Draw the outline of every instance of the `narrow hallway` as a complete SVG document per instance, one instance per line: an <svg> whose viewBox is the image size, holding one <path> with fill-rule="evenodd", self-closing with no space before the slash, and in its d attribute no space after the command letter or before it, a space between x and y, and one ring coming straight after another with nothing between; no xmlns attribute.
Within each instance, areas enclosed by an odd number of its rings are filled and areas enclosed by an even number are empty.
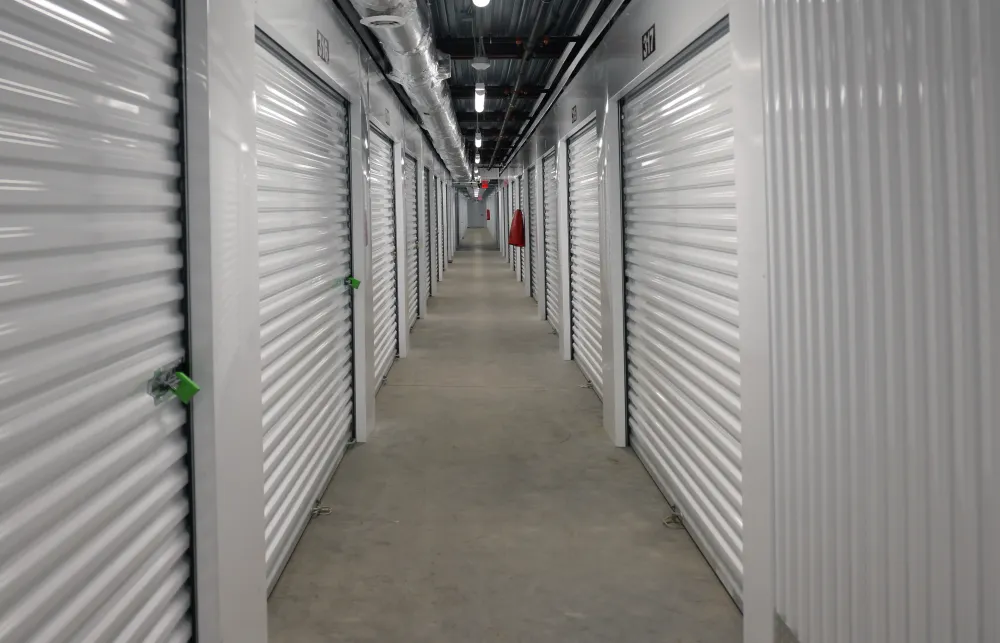
<svg viewBox="0 0 1000 643"><path fill-rule="evenodd" d="M562 361L548 323L535 319L534 307L483 229L471 229L430 306L430 314L415 325L409 357L396 363L377 398L377 430L368 443L350 451L323 499L332 512L313 519L268 603L271 643L356 642L536 642L733 643L741 640L741 615L686 533L662 525L669 507L631 450L613 448L602 428L601 405L574 363Z"/></svg>

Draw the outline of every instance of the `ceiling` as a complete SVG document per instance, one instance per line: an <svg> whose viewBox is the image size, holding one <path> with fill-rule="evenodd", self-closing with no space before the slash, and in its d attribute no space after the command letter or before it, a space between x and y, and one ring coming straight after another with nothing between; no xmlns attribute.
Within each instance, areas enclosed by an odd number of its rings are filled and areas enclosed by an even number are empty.
<svg viewBox="0 0 1000 643"><path fill-rule="evenodd" d="M591 2L584 0L492 0L486 8L476 8L470 0L428 0L437 49L452 57L452 75L449 81L453 105L467 142L470 161L474 152L473 140L478 122L484 140L481 154L483 167L500 166L517 143L516 136L536 103L546 97L547 84L560 67L560 56L577 41L574 34L580 34L582 42L587 26L580 24ZM487 84L487 98L484 112L479 114L474 111L473 89L477 81ZM485 52L491 63L489 69L481 72L472 68L471 59L478 52ZM538 23L535 45L529 49L532 27ZM520 72L517 96L512 93ZM504 118L512 108L504 126ZM498 138L503 127L503 139ZM598 16L603 12L599 10L593 13Z"/></svg>

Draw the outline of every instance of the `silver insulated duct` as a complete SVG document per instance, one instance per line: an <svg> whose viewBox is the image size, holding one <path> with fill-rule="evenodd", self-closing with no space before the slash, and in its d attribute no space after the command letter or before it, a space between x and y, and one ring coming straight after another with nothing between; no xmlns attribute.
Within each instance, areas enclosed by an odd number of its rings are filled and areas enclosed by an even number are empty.
<svg viewBox="0 0 1000 643"><path fill-rule="evenodd" d="M473 177L465 153L465 143L452 105L446 80L450 73L447 66L439 65L438 53L434 45L428 18L420 0L351 0L362 17L362 22L374 32L381 42L392 65L391 79L403 87L419 113L437 151L455 181L472 181Z"/></svg>

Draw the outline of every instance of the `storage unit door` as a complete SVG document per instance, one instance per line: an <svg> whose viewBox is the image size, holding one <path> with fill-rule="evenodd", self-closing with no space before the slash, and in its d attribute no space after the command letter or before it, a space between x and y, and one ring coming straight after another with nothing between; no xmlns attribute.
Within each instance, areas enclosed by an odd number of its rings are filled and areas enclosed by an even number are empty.
<svg viewBox="0 0 1000 643"><path fill-rule="evenodd" d="M536 192L535 168L531 168L528 173L528 188L526 218L526 224L528 227L528 253L530 265L530 294L532 298L537 300L537 276L539 271L537 257L538 253L537 246L537 238L535 222L537 218L536 203L537 203Z"/></svg>
<svg viewBox="0 0 1000 643"><path fill-rule="evenodd" d="M0 2L0 67L3 77L0 107L3 171L0 205L2 284L0 295L0 346L4 375L0 401L0 640L7 642L80 641L187 641L192 637L191 594L189 435L186 407L171 397L156 405L146 388L156 371L186 361L184 270L179 119L178 14L173 2L120 3L104 12L101 5L53 0L50 2Z"/></svg>
<svg viewBox="0 0 1000 643"><path fill-rule="evenodd" d="M546 263L545 279L546 299L546 317L555 330L559 333L561 326L561 296L558 227L557 222L557 177L556 156L553 152L543 159L543 188L542 203L544 222L544 259Z"/></svg>
<svg viewBox="0 0 1000 643"><path fill-rule="evenodd" d="M377 389L388 373L398 352L397 272L396 257L393 147L390 140L373 127L369 152L369 179L372 213L371 233L374 331L375 383Z"/></svg>
<svg viewBox="0 0 1000 643"><path fill-rule="evenodd" d="M406 155L404 159L404 190L406 213L406 242L407 306L408 324L411 329L418 318L418 301L419 295L418 272L418 254L419 248L418 227L417 192L416 160Z"/></svg>
<svg viewBox="0 0 1000 643"><path fill-rule="evenodd" d="M627 405L631 445L681 516L685 524L731 594L740 602L742 581L739 308L737 282L737 222L734 189L733 123L729 37L718 33L712 42L682 65L666 72L624 103L622 127L626 281Z"/></svg>
<svg viewBox="0 0 1000 643"><path fill-rule="evenodd" d="M436 255L436 259L438 263L438 272L439 280L443 279L444 263L444 216L443 216L445 197L444 183L439 178L438 183L438 200L436 212L436 220L437 226L435 238L437 246Z"/></svg>
<svg viewBox="0 0 1000 643"><path fill-rule="evenodd" d="M261 371L262 379L266 565L268 586L272 589L344 451L353 427L352 290L342 282L351 272L351 234L349 201L347 105L269 41L260 40L257 49L257 204L259 235Z"/></svg>
<svg viewBox="0 0 1000 643"><path fill-rule="evenodd" d="M432 179L433 192L432 207L429 217L433 218L433 227L432 260L435 282L440 281L440 264L438 257L440 245L438 237L440 228L439 215L439 203L440 199L438 178L435 175Z"/></svg>
<svg viewBox="0 0 1000 643"><path fill-rule="evenodd" d="M424 188L425 236L424 240L425 260L425 269L426 279L421 281L420 286L422 290L424 301L428 301L431 295L430 283L433 278L431 233L432 203L432 188L429 169L424 168Z"/></svg>
<svg viewBox="0 0 1000 643"><path fill-rule="evenodd" d="M572 354L597 394L602 397L602 324L599 243L598 168L598 150L596 126L592 124L569 142L569 239L570 261L570 311Z"/></svg>
<svg viewBox="0 0 1000 643"><path fill-rule="evenodd" d="M524 175L517 178L517 203L516 208L522 210L522 224L527 226L527 215L524 211ZM524 281L526 255L526 247L519 247L518 252L519 264L518 269L519 281Z"/></svg>

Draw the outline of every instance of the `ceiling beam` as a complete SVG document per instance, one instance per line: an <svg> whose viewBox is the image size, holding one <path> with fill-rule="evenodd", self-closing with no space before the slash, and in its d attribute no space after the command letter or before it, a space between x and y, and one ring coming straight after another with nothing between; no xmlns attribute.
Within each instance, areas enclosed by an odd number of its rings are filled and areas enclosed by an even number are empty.
<svg viewBox="0 0 1000 643"><path fill-rule="evenodd" d="M475 85L450 85L450 92L453 99L469 99L474 98ZM504 98L510 95L513 87L508 87L493 85L486 85L486 99L497 99ZM542 96L547 93L547 89L541 86L522 86L518 93L521 98L537 98Z"/></svg>
<svg viewBox="0 0 1000 643"><path fill-rule="evenodd" d="M456 114L458 120L464 124L469 123L475 124L477 122L484 124L493 122L497 123L501 123L506 115L506 111L485 111L481 113L477 113L473 111L461 111ZM512 112L510 120L523 121L527 120L530 116L530 112L526 110L517 110Z"/></svg>
<svg viewBox="0 0 1000 643"><path fill-rule="evenodd" d="M486 57L490 59L520 59L524 52L524 47L527 37L492 37L483 39ZM476 47L477 38L443 38L436 41L436 47L456 60L468 60L477 56ZM532 58L539 59L555 59L561 57L566 48L578 39L573 36L543 36L532 53Z"/></svg>
<svg viewBox="0 0 1000 643"><path fill-rule="evenodd" d="M478 125L478 129L484 133L499 131L501 127L501 122L497 121L487 123L481 122ZM474 134L477 129L477 125L474 121L469 123L460 123L460 127L464 132L468 132ZM511 120L508 122L508 126L516 121Z"/></svg>

